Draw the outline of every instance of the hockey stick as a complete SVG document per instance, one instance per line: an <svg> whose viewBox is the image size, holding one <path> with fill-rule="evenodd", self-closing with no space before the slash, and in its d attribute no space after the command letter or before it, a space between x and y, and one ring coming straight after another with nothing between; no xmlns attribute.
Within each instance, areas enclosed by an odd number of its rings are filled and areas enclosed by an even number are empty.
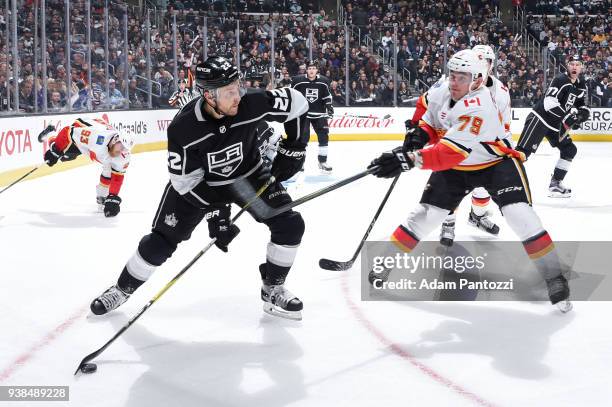
<svg viewBox="0 0 612 407"><path fill-rule="evenodd" d="M40 164L28 172L12 183L0 191L0 194L7 190L27 177L38 169L44 165L45 164ZM49 125L38 135L38 141L40 142L44 141L46 135L52 131L55 130L55 126Z"/></svg>
<svg viewBox="0 0 612 407"><path fill-rule="evenodd" d="M378 167L374 167L344 179L338 182L311 193L280 207L268 209L267 213L260 215L264 219L268 219L285 212L297 206L344 186L373 173L371 172Z"/></svg>
<svg viewBox="0 0 612 407"><path fill-rule="evenodd" d="M374 119L385 120L390 118L392 116L389 114L387 114L381 118L377 116L367 115L369 116L364 115L346 114L333 114L334 117L338 117L338 118L342 117L357 118L370 119Z"/></svg>
<svg viewBox="0 0 612 407"><path fill-rule="evenodd" d="M373 218L359 244L354 254L350 260L342 262L343 261L336 261L324 258L319 259L319 267L326 270L343 271L350 269L353 265L367 239L386 203L399 178L399 175L394 179L384 197Z"/></svg>
<svg viewBox="0 0 612 407"><path fill-rule="evenodd" d="M16 180L0 191L0 194L4 192L27 177L34 172L39 169L42 165L42 164L35 167L25 174Z"/></svg>
<svg viewBox="0 0 612 407"><path fill-rule="evenodd" d="M177 282L179 278L187 272L191 267L195 263L214 245L217 239L213 238L175 277L171 280L134 316L109 340L101 347L88 355L81 361L74 374L75 376L81 369L81 368L89 362L97 357L106 349L122 334L171 287ZM244 206L240 210L232 219L231 222L234 223L246 210L271 184L275 182L275 178L271 176L262 187L258 190L253 198Z"/></svg>

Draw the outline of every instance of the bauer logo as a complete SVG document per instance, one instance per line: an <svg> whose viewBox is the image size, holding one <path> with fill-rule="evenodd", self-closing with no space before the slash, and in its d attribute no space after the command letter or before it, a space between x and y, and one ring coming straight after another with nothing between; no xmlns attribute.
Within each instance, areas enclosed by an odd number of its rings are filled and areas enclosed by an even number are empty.
<svg viewBox="0 0 612 407"><path fill-rule="evenodd" d="M242 141L229 146L221 150L207 154L209 170L209 172L223 177L228 177L233 174L243 161L242 146Z"/></svg>

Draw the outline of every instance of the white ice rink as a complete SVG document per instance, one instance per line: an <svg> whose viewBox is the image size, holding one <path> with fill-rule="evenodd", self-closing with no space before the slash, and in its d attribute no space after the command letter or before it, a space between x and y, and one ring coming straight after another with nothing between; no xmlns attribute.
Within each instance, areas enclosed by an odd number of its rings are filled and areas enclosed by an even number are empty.
<svg viewBox="0 0 612 407"><path fill-rule="evenodd" d="M360 263L347 273L319 270L318 260L322 257L348 261L390 182L369 177L300 207L308 229L286 285L304 301L303 322L273 318L261 312L259 265L264 259L268 230L245 215L238 222L242 232L231 245L229 255L213 248L97 360L97 374L72 376L81 358L101 346L209 241L206 225L202 225L125 305L103 318L89 316L89 302L116 280L124 264L149 228L167 178L165 151L134 155L122 192L123 203L119 217L107 219L97 212L94 195L100 167L92 165L19 184L0 196L0 385L70 385L70 402L5 403L0 405L110 407L207 406L335 406L606 406L612 405L612 305L607 302L576 302L573 313L562 315L548 304L504 302L360 302ZM612 143L578 143L579 153L565 182L574 190L574 198L559 201L547 198L548 181L558 153L544 143L527 164L536 209L554 240L610 240L612 228L612 192L609 177ZM310 145L306 181L294 196L299 196L364 169L373 157L398 142L335 142L330 146L330 163L336 168L332 177L315 173L316 146ZM429 172L415 170L403 175L370 238L384 239L418 201ZM457 239L478 239L486 236L466 223L469 203L466 199L458 213ZM504 240L516 240L496 208L492 207Z"/></svg>

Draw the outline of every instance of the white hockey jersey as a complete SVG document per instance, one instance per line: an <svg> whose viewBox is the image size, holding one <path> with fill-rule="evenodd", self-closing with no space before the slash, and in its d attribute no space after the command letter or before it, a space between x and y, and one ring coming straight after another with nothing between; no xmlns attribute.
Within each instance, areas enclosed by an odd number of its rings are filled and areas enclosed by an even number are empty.
<svg viewBox="0 0 612 407"><path fill-rule="evenodd" d="M509 154L512 146L502 123L503 117L488 88L483 86L467 95L456 102L452 101L450 91L447 84L443 83L439 86L433 87L428 91L428 103L427 110L421 120L438 134L442 138L434 147L421 150L421 156L423 160L423 168L438 170L453 168L460 170L478 170L494 164ZM501 92L496 92L502 97Z"/></svg>
<svg viewBox="0 0 612 407"><path fill-rule="evenodd" d="M510 140L512 136L510 128L512 118L511 109L511 101L508 88L498 79L493 76L489 76L487 80L487 88L490 92L501 116L502 123L506 134L506 138Z"/></svg>
<svg viewBox="0 0 612 407"><path fill-rule="evenodd" d="M510 126L512 118L511 107L511 101L508 88L498 79L493 76L488 76L486 86L490 93L500 115L500 119L504 127L506 138L511 139L512 135L510 130ZM447 78L443 78L430 87L427 93L427 110L435 109L440 107L443 100L446 96L450 98L449 83ZM440 128L435 130L441 135L445 134L446 128Z"/></svg>
<svg viewBox="0 0 612 407"><path fill-rule="evenodd" d="M71 138L73 142L82 154L89 156L92 161L96 161L104 165L110 165L113 172L124 173L129 165L130 159L130 151L125 151L113 158L109 154L108 145L112 138L118 135L118 131L113 127L102 120L98 119L88 120L78 119L71 125Z"/></svg>

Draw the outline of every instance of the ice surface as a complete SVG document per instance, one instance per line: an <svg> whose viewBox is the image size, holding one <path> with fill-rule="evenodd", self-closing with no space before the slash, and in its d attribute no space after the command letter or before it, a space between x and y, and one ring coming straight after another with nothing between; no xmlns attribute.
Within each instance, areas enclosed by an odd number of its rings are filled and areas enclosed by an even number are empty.
<svg viewBox="0 0 612 407"><path fill-rule="evenodd" d="M207 229L203 224L124 306L105 317L92 317L87 310L90 301L115 281L124 264L149 228L167 178L165 152L135 154L123 187L121 214L109 220L96 210L95 189L100 167L92 165L19 184L0 198L1 283L0 288L0 385L70 385L70 402L34 403L38 406L304 406L435 406L491 405L508 406L612 406L610 379L612 328L609 302L576 303L573 312L563 316L547 304L507 303L360 302L359 263L345 273L318 269L319 257L348 261L390 182L370 177L301 206L308 230L286 286L305 303L302 323L265 316L260 308L258 264L265 259L267 229L246 216L238 221L242 231L226 255L213 248L187 273L143 317L96 360L98 372L92 375L71 376L81 358L101 346L208 242ZM565 182L574 190L574 198L559 200L547 198L548 181L558 153L545 144L527 164L536 209L554 240L610 240L612 225L612 190L607 176L612 143L578 143L579 153ZM335 142L330 145L330 162L335 168L332 176L319 175L316 169L316 145L310 145L305 183L294 192L296 197L363 170L375 155L398 142ZM417 203L429 173L416 170L403 175L370 238L385 238ZM490 239L466 223L470 200L466 199L458 212L457 239ZM497 209L491 206L503 240L516 240Z"/></svg>

